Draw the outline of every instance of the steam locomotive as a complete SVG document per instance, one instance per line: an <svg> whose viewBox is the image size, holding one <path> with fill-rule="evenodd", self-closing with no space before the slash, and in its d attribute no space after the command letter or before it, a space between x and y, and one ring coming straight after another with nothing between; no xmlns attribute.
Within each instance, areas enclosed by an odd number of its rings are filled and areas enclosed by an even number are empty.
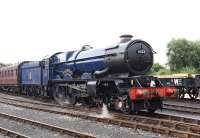
<svg viewBox="0 0 200 138"><path fill-rule="evenodd" d="M168 87L164 87L158 78L151 76L142 76L151 69L153 62L153 51L151 46L145 41L137 39L133 40L131 35L122 35L120 42L110 47L98 49L94 49L90 46L87 45L83 46L81 50L77 51L59 52L41 61L26 61L14 66L5 67L0 69L0 88L4 90L23 93L28 95L53 97L58 103L63 104L67 103L75 105L77 102L80 103L91 106L100 106L104 103L109 109L118 110L127 113L138 111L146 108L149 112L153 112L157 109L162 108L162 97L171 96L174 92L173 88Z"/></svg>

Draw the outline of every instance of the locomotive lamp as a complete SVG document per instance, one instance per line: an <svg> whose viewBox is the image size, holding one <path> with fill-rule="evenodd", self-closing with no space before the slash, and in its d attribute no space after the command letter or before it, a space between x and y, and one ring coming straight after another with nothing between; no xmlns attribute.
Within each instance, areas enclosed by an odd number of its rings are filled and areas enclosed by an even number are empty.
<svg viewBox="0 0 200 138"><path fill-rule="evenodd" d="M171 96L175 93L175 89L173 88L166 88L166 96L170 97Z"/></svg>
<svg viewBox="0 0 200 138"><path fill-rule="evenodd" d="M136 92L136 97L140 98L141 97L143 96L145 92L141 90L138 89Z"/></svg>

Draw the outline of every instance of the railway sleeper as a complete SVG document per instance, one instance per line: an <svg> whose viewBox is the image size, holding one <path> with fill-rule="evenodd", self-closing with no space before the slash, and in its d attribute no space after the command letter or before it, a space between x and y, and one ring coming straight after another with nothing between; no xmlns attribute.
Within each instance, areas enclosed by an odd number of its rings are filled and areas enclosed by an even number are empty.
<svg viewBox="0 0 200 138"><path fill-rule="evenodd" d="M190 127L190 131L194 133L200 134L200 128L198 127Z"/></svg>
<svg viewBox="0 0 200 138"><path fill-rule="evenodd" d="M10 137L19 138L31 138L29 137L24 135L17 132L15 132L11 130L9 130L5 128L0 127L0 132L5 135Z"/></svg>
<svg viewBox="0 0 200 138"><path fill-rule="evenodd" d="M29 124L31 123L36 126L38 126L44 128L51 129L49 130L60 132L60 130L63 130L61 131L65 133L63 134L67 134L73 136L74 136L74 135L81 138L95 138L94 136L78 132L73 130L67 129L61 127L55 126L48 124L36 121L35 121L28 119L23 118L16 116L3 113L0 113L0 116L10 119L14 119L13 120L17 119L17 121L18 121L22 122L21 121L25 123L29 123Z"/></svg>
<svg viewBox="0 0 200 138"><path fill-rule="evenodd" d="M166 129L166 127L162 127L162 126L155 127L155 125L147 125L146 123L144 124L139 123L131 122L129 120L129 122L122 120L117 119L113 119L109 121L112 124L119 125L119 124L123 127L137 128L135 129L140 128L146 130L152 131L156 130L154 131L158 130L156 131L160 130L163 134L164 132L164 134L169 133L164 131L168 130L170 129ZM74 113L68 113L66 112L67 115L70 115L75 117L78 116L85 119L86 118L90 120L91 118L93 118L92 120L96 121L93 119L96 117L89 117L91 116L86 117L86 115L80 114L82 115L78 115ZM190 134L190 135L188 135L188 137L190 136L191 137L196 136L194 137L199 136L200 138L200 135L198 134L191 133L191 134L189 133L191 132L179 131L181 132L185 134L185 133ZM97 121L103 122L107 122L107 119L103 118L102 118ZM177 130L174 130L173 133L174 131L173 136L175 132L177 131L180 132ZM48 112L46 108L44 111L47 111ZM27 108L26 106L25 108ZM35 109L34 107L33 109ZM174 123L173 121L172 123ZM139 126L137 125L139 124ZM170 131L168 131L170 132L172 132ZM141 118L140 119L141 121ZM184 136L185 138L185 135Z"/></svg>

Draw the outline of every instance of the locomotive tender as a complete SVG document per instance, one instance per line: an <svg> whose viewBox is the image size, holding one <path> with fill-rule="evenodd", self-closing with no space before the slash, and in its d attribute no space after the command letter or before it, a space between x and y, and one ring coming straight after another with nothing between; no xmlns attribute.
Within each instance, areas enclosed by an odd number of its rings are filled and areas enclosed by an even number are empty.
<svg viewBox="0 0 200 138"><path fill-rule="evenodd" d="M89 46L83 46L81 50L55 53L54 55L41 61L33 62L23 62L14 67L16 70L17 85L14 87L10 87L13 85L2 83L0 84L2 89L10 89L13 91L19 91L28 95L45 96L53 97L56 101L62 104L66 102L73 104L80 103L92 106L102 105L104 103L107 105L109 109L119 110L128 113L132 111L138 111L142 109L146 109L151 112L153 112L157 109L162 108L162 97L173 95L173 89L164 87L156 77L148 76L141 76L149 71L153 63L153 51L150 45L146 42L142 40L132 40L132 35L121 35L121 41L115 45L104 49L94 49ZM1 75L8 71L9 67L0 69L0 78L7 78Z"/></svg>

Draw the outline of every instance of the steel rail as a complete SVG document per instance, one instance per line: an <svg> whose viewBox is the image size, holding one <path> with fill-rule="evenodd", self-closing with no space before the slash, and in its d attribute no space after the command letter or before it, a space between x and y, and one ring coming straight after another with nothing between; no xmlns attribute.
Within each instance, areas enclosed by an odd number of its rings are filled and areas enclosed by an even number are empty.
<svg viewBox="0 0 200 138"><path fill-rule="evenodd" d="M169 103L164 103L163 105L163 109L168 110L176 111L181 112L193 114L200 114L200 108L189 106L178 105Z"/></svg>
<svg viewBox="0 0 200 138"><path fill-rule="evenodd" d="M132 117L132 119L128 118L128 120L126 120L122 115L120 119L120 116L117 117L115 114L115 118L103 118L95 116L88 115L84 113L80 113L76 112L77 113L66 111L61 111L50 109L50 110L46 108L39 108L35 106L26 105L8 102L3 101L1 100L0 102L2 103L20 107L36 110L41 111L59 114L64 115L72 116L73 117L77 117L93 121L101 122L111 124L118 125L122 127L125 127L137 129L141 129L147 131L149 131L162 134L164 135L173 136L184 138L200 138L200 126L198 125L186 123L175 121L171 121L163 119L156 119L148 117L136 116Z"/></svg>
<svg viewBox="0 0 200 138"><path fill-rule="evenodd" d="M30 137L22 134L8 129L1 127L0 128L0 134L1 132L4 136L5 135L9 137L22 138L30 138Z"/></svg>
<svg viewBox="0 0 200 138"><path fill-rule="evenodd" d="M36 101L24 101L17 99L12 98L14 97L1 97L0 95L0 98L7 100L10 100L22 103L37 104L46 106L51 107L55 107L63 109L70 109L74 110L74 109L83 111L84 109L84 112L97 112L97 110L93 108L92 109L90 108L85 108L82 106L69 106L71 105L66 106L62 106L54 104L48 103L44 103ZM152 114L152 115L146 112L142 112L142 110L139 114L141 115L139 116L144 116L154 118L159 118L168 120L177 121L185 123L190 123L200 125L200 120L196 119L189 118L177 116L172 115L168 115L156 113ZM128 116L129 116L130 120L132 120L133 115L125 115L123 114L110 111L110 113L115 115L118 116L122 116L122 115L127 117ZM135 114L134 116L136 116Z"/></svg>
<svg viewBox="0 0 200 138"><path fill-rule="evenodd" d="M26 123L36 126L43 128L46 128L52 131L60 132L60 133L69 135L70 136L78 138L94 138L96 137L85 133L80 132L69 129L64 128L53 125L52 125L45 123L29 119L24 118L17 116L9 114L3 113L0 112L0 116L5 118L10 119L17 121L24 122L22 123Z"/></svg>

